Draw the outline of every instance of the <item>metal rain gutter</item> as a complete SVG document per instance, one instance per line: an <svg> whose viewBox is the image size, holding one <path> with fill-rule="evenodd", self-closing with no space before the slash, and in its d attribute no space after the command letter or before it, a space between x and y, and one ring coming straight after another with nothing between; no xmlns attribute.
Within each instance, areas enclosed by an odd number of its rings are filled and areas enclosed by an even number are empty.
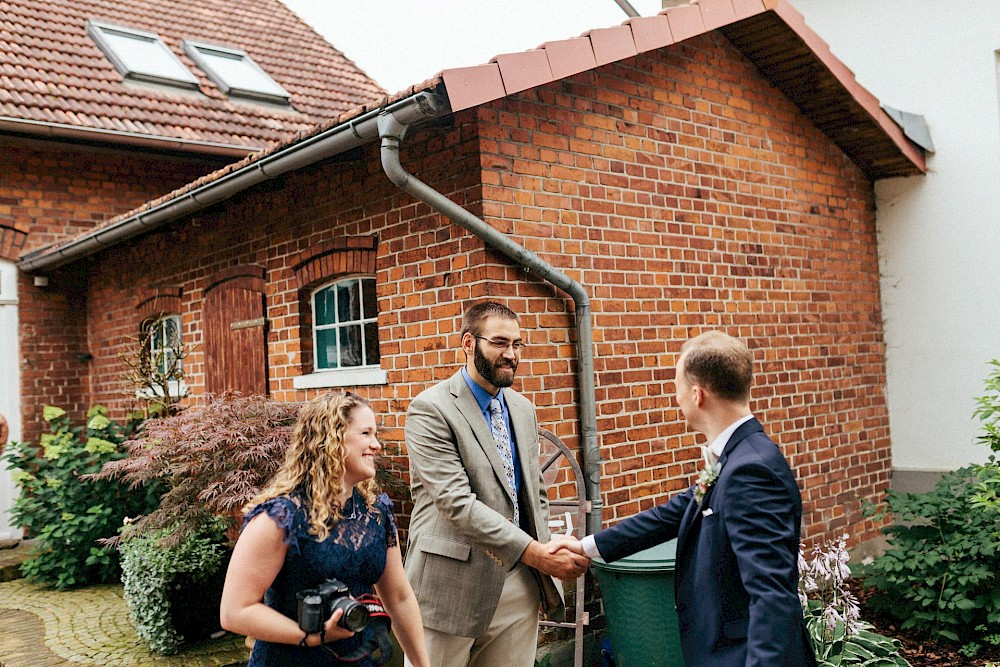
<svg viewBox="0 0 1000 667"><path fill-rule="evenodd" d="M580 396L580 415L583 462L588 509L587 534L597 532L602 526L602 502L600 492L600 454L597 438L592 325L590 300L583 286L466 210L404 170L400 162L400 145L409 125L396 116L386 113L379 117L378 128L381 139L381 159L384 171L395 185L456 223L523 268L534 272L572 297L576 308L578 372L577 379Z"/></svg>
<svg viewBox="0 0 1000 667"><path fill-rule="evenodd" d="M99 128L91 128L66 124L14 118L0 115L0 130L38 136L45 138L62 138L131 145L160 150L169 150L235 157L243 157L248 154L262 149L263 147L194 140L172 137L163 137L141 133Z"/></svg>
<svg viewBox="0 0 1000 667"><path fill-rule="evenodd" d="M25 256L18 262L18 267L24 272L39 272L56 269L227 199L262 182L344 152L378 138L378 124L380 116L398 118L400 122L408 124L450 113L446 103L436 93L422 91L380 109L372 110L220 177L150 208L137 212L110 225L94 230L63 245L36 251Z"/></svg>

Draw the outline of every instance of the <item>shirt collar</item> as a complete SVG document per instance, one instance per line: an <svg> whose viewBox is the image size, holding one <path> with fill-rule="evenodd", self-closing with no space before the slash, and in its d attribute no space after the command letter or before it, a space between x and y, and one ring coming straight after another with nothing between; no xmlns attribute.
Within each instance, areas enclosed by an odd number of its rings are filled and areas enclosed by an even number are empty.
<svg viewBox="0 0 1000 667"><path fill-rule="evenodd" d="M473 394L482 412L486 412L492 399L497 398L500 402L502 407L506 407L502 389L499 389L495 397L491 395L472 378L468 372L465 366L462 366L461 371L463 378Z"/></svg>
<svg viewBox="0 0 1000 667"><path fill-rule="evenodd" d="M734 422L729 426L711 443L710 448L717 458L721 456L729 440L737 429L746 422L754 418L752 413L741 418Z"/></svg>

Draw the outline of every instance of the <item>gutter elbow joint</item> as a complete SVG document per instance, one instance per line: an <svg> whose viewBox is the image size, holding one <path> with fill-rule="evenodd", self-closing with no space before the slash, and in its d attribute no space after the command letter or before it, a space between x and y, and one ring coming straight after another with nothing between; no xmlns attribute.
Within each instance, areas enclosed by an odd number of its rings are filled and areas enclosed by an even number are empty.
<svg viewBox="0 0 1000 667"><path fill-rule="evenodd" d="M383 113L378 118L378 127L381 144L380 152L383 169L390 181L398 187L403 189L410 177L401 166L399 155L400 145L408 127L397 119L390 113Z"/></svg>

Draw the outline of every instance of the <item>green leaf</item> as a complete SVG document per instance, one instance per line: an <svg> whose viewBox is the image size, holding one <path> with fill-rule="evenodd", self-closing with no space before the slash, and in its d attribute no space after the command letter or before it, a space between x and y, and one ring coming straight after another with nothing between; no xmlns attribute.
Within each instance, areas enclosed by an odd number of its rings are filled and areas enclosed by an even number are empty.
<svg viewBox="0 0 1000 667"><path fill-rule="evenodd" d="M47 406L43 406L43 419L47 422L51 422L67 414L63 409L53 406L45 405Z"/></svg>

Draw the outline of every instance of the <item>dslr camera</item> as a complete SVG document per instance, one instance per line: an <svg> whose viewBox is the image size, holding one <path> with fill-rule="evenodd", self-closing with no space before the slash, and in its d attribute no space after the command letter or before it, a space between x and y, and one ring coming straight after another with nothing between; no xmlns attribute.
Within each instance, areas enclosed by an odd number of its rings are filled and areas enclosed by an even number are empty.
<svg viewBox="0 0 1000 667"><path fill-rule="evenodd" d="M320 633L323 629L325 621L338 609L342 609L343 613L337 625L353 632L359 632L366 627L369 617L368 609L351 597L347 586L339 580L328 579L316 588L303 590L297 593L297 614L299 626L307 634Z"/></svg>

